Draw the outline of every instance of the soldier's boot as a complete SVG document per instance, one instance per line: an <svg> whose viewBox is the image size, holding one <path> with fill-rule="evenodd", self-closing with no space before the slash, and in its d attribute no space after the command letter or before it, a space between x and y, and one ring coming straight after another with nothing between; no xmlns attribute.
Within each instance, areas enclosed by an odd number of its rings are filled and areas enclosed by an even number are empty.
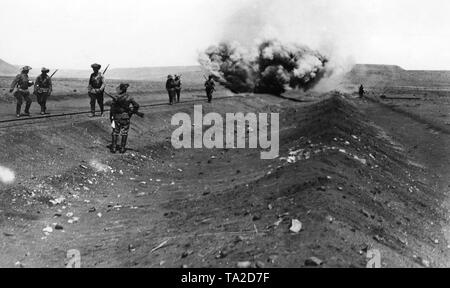
<svg viewBox="0 0 450 288"><path fill-rule="evenodd" d="M22 104L16 104L16 116L19 117L21 116L21 108Z"/></svg>
<svg viewBox="0 0 450 288"><path fill-rule="evenodd" d="M117 144L118 136L116 135L112 135L112 141L110 149L111 154L112 153L116 153L117 149Z"/></svg>
<svg viewBox="0 0 450 288"><path fill-rule="evenodd" d="M128 137L127 135L123 135L121 141L120 153L122 153L122 154L126 152L127 137Z"/></svg>

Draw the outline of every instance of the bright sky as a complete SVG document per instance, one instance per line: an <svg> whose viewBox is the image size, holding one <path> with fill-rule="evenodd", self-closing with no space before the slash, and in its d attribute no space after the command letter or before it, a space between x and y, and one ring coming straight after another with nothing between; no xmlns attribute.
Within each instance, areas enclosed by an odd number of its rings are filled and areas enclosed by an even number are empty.
<svg viewBox="0 0 450 288"><path fill-rule="evenodd" d="M61 68L88 68L92 62L110 63L115 67L163 66L196 64L199 51L225 38L250 42L261 36L275 36L285 40L300 42L326 51L337 57L352 57L356 63L370 63L397 64L408 69L450 69L450 1L443 0L230 0L65 0L0 0L0 58L10 63Z"/></svg>

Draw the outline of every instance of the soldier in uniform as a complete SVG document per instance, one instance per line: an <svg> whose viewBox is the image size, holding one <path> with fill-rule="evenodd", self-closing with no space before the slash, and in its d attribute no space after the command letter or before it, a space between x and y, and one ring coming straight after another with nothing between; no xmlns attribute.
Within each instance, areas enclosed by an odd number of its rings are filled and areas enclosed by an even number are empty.
<svg viewBox="0 0 450 288"><path fill-rule="evenodd" d="M361 99L363 97L365 93L363 85L360 85L359 90L359 95Z"/></svg>
<svg viewBox="0 0 450 288"><path fill-rule="evenodd" d="M206 80L205 84L204 84L208 100L208 101L210 104L212 100L212 96L214 89L215 91L215 83L212 75L209 75L208 80Z"/></svg>
<svg viewBox="0 0 450 288"><path fill-rule="evenodd" d="M175 85L175 89L177 101L178 104L180 102L181 86L181 76L179 75L175 75L174 83Z"/></svg>
<svg viewBox="0 0 450 288"><path fill-rule="evenodd" d="M24 116L30 116L29 110L31 106L32 101L30 97L30 93L28 89L29 87L33 86L33 82L29 80L28 72L33 68L26 66L22 68L21 73L16 76L11 85L10 89L10 93L13 93L14 89L18 88L14 93L14 97L17 99L16 112L17 117ZM24 114L21 114L21 109L24 99L26 103Z"/></svg>
<svg viewBox="0 0 450 288"><path fill-rule="evenodd" d="M172 75L168 75L166 83L166 89L168 92L169 97L169 101L170 105L173 105L174 100L176 91L175 82Z"/></svg>
<svg viewBox="0 0 450 288"><path fill-rule="evenodd" d="M125 153L129 127L130 127L130 119L133 114L138 114L139 105L127 92L129 84L121 83L117 88L118 95L112 98L114 100L107 101L106 105L111 105L111 118L113 130L112 133L112 143L110 147L111 153L116 153L117 149L117 144L119 136L121 137L120 153Z"/></svg>
<svg viewBox="0 0 450 288"><path fill-rule="evenodd" d="M51 95L52 91L52 82L51 77L48 76L48 72L51 71L45 67L41 69L41 75L39 75L36 79L34 89L34 94L36 95L38 104L41 106L41 115L49 114L46 111L46 103L49 96Z"/></svg>
<svg viewBox="0 0 450 288"><path fill-rule="evenodd" d="M90 77L88 88L88 94L90 98L91 117L95 117L95 103L97 102L100 108L101 117L103 116L104 110L104 99L105 81L103 76L100 71L101 65L96 63L91 65L93 72Z"/></svg>

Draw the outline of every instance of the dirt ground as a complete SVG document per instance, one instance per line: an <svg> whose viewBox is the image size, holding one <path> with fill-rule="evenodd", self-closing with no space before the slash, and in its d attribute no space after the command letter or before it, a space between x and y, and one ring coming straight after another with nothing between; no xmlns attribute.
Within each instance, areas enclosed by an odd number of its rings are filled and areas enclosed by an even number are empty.
<svg viewBox="0 0 450 288"><path fill-rule="evenodd" d="M0 184L0 227L1 267L64 267L67 262L67 251L74 248L81 252L81 267L236 267L238 262L249 261L254 267L305 267L313 256L323 261L321 267L366 267L368 250L380 250L382 267L448 267L450 231L448 208L450 204L448 197L450 169L449 146L450 137L443 117L436 117L436 111L445 114L444 97L408 106L379 100L380 91L374 91L363 100L352 94L331 93L314 96L291 92L288 97L307 101L295 101L267 95L240 95L203 104L204 113L211 112L276 112L280 113L280 156L272 160L260 160L260 149L174 149L171 144L171 117L178 112L193 113L193 103L143 108L146 118L133 118L128 152L123 155L109 153L110 130L108 118L88 118L84 115L37 121L21 125L0 124L0 165L15 171L16 181L10 185ZM54 110L85 105L77 96L63 101L54 101ZM293 234L289 229L294 218L302 222L302 231ZM154 92L163 102L165 94ZM190 92L192 99L203 99Z"/></svg>

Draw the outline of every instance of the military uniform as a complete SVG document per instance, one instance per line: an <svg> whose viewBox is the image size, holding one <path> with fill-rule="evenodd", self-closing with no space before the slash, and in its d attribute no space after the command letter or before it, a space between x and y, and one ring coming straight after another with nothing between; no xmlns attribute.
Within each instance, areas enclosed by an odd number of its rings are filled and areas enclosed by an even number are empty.
<svg viewBox="0 0 450 288"><path fill-rule="evenodd" d="M176 92L175 82L172 76L170 74L166 82L166 89L168 92L169 97L169 101L170 105L172 105L174 101Z"/></svg>
<svg viewBox="0 0 450 288"><path fill-rule="evenodd" d="M205 83L205 89L207 96L208 102L211 102L212 100L212 96L213 92L215 89L215 83L211 76Z"/></svg>
<svg viewBox="0 0 450 288"><path fill-rule="evenodd" d="M90 98L90 102L91 112L92 116L95 116L95 103L97 102L100 108L101 116L104 112L104 98L105 82L104 77L101 72L97 71L102 67L98 64L94 64L90 66L94 69L94 73L91 74L89 81L88 90L88 94Z"/></svg>
<svg viewBox="0 0 450 288"><path fill-rule="evenodd" d="M131 116L138 111L139 105L134 99L134 98L127 93L128 84L121 84L119 87L119 93L112 101L108 101L107 105L111 105L111 109L110 111L113 130L112 133L112 139L111 152L114 153L116 152L118 137L120 136L122 137L121 142L120 152L123 153L126 151L126 146Z"/></svg>
<svg viewBox="0 0 450 288"><path fill-rule="evenodd" d="M48 98L51 94L52 90L52 80L47 74L49 71L49 69L44 68L41 70L42 74L37 77L35 82L34 91L35 96L36 94L38 104L41 106L41 115L46 114L46 103Z"/></svg>
<svg viewBox="0 0 450 288"><path fill-rule="evenodd" d="M16 112L17 117L21 117L21 108L24 101L26 102L25 112L24 115L28 116L30 115L29 110L31 106L32 101L30 97L30 93L28 89L33 85L33 82L29 80L28 71L32 69L28 66L22 67L22 72L16 76L11 85L10 90L11 94L17 87L17 89L14 93L14 97L17 99Z"/></svg>
<svg viewBox="0 0 450 288"><path fill-rule="evenodd" d="M181 81L180 76L176 76L174 81L176 97L177 99L177 103L181 102L180 101L181 87Z"/></svg>
<svg viewBox="0 0 450 288"><path fill-rule="evenodd" d="M363 97L365 93L363 85L362 84L359 88L359 96L362 98Z"/></svg>

